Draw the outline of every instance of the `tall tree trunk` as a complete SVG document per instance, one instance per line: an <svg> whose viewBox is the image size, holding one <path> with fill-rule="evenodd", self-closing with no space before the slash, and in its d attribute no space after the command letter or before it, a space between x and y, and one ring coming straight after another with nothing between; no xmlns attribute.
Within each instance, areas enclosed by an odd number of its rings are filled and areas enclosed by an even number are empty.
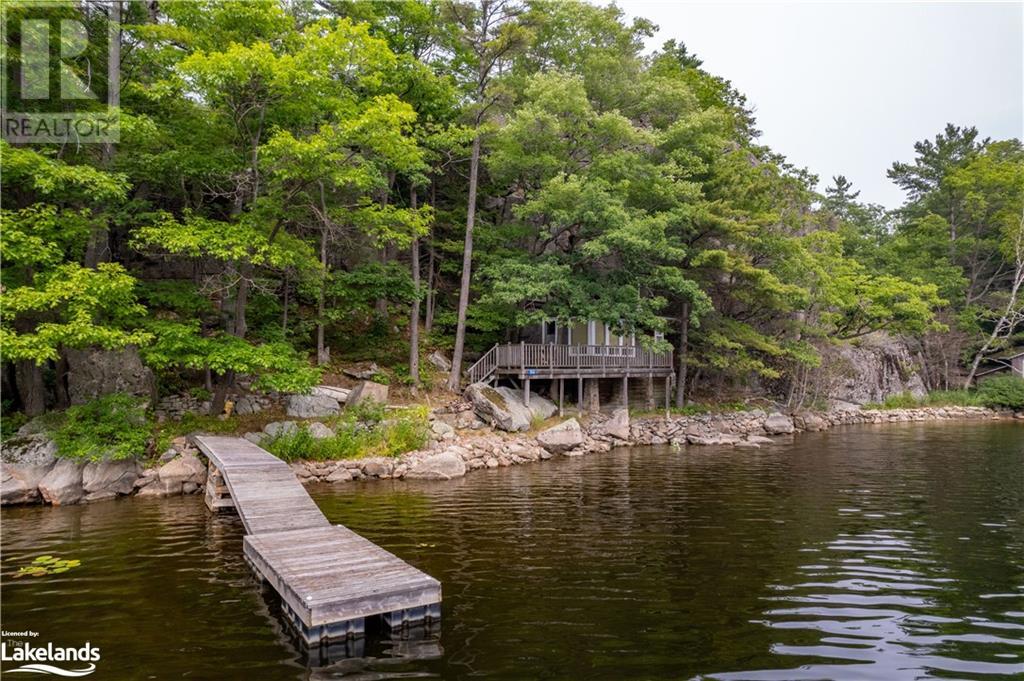
<svg viewBox="0 0 1024 681"><path fill-rule="evenodd" d="M289 274L285 270L283 281L282 329L283 333L287 334L288 324L290 288Z"/></svg>
<svg viewBox="0 0 1024 681"><path fill-rule="evenodd" d="M424 333L428 335L431 333L433 325L435 305L435 255L431 233L431 238L428 250L428 254L429 252L426 279L426 291L424 329Z"/></svg>
<svg viewBox="0 0 1024 681"><path fill-rule="evenodd" d="M324 322L325 306L325 292L327 283L325 278L321 283L318 294L316 338L316 348L317 364L321 366L327 364L329 358L325 346L325 326ZM325 224L321 232L320 257L320 262L326 276L327 256L327 228Z"/></svg>
<svg viewBox="0 0 1024 681"><path fill-rule="evenodd" d="M685 406L685 395L687 379L687 365L688 337L690 324L691 306L689 300L682 303L680 314L680 338L678 354L678 373L676 386L675 405L678 409Z"/></svg>
<svg viewBox="0 0 1024 681"><path fill-rule="evenodd" d="M24 413L30 417L41 415L45 410L45 387L43 376L42 367L31 360L19 360L15 365L15 369L18 393Z"/></svg>
<svg viewBox="0 0 1024 681"><path fill-rule="evenodd" d="M411 249L411 269L414 291L414 296L410 313L410 344L409 367L410 377L415 388L420 383L419 366L419 334L420 312L420 257L419 240L418 236L413 239ZM417 210L417 195L415 185L410 190L410 206L412 210Z"/></svg>
<svg viewBox="0 0 1024 681"><path fill-rule="evenodd" d="M452 359L452 366L448 381L448 389L458 391L461 381L462 366L466 327L466 316L468 308L475 218L478 176L481 147L480 135L478 134L473 138L467 204L467 212L462 272L457 315L457 327Z"/></svg>

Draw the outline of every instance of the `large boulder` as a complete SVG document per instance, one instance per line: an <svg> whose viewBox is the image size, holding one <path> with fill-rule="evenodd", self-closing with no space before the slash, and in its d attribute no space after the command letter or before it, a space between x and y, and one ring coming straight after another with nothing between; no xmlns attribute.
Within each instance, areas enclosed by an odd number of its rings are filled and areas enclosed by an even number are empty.
<svg viewBox="0 0 1024 681"><path fill-rule="evenodd" d="M531 392L530 397L529 408L534 418L545 420L553 416L557 410L556 405L550 400L541 396L536 393Z"/></svg>
<svg viewBox="0 0 1024 681"><path fill-rule="evenodd" d="M615 409L610 418L595 428L595 434L610 437L621 440L628 440L630 436L630 421L628 409L623 407Z"/></svg>
<svg viewBox="0 0 1024 681"><path fill-rule="evenodd" d="M244 395L238 399L234 406L234 413L237 415L249 415L258 413L263 410L263 406L259 400L253 395Z"/></svg>
<svg viewBox="0 0 1024 681"><path fill-rule="evenodd" d="M66 459L62 459L57 461L51 470L39 481L38 488L43 500L54 505L62 505L75 504L81 501L84 495L82 480L82 466L77 462Z"/></svg>
<svg viewBox="0 0 1024 681"><path fill-rule="evenodd" d="M312 422L306 426L307 432L315 439L326 439L334 437L335 433L331 428L320 422Z"/></svg>
<svg viewBox="0 0 1024 681"><path fill-rule="evenodd" d="M0 451L0 505L24 504L39 501L40 495L38 488L39 483L50 471L56 463L56 443L44 434L36 434L11 439L5 443Z"/></svg>
<svg viewBox="0 0 1024 681"><path fill-rule="evenodd" d="M544 449L554 454L563 453L584 443L584 435L581 427L577 419L573 418L551 427L538 434L537 440Z"/></svg>
<svg viewBox="0 0 1024 681"><path fill-rule="evenodd" d="M293 421L276 421L267 424L263 430L266 435L271 438L283 435L292 434L298 431L298 424ZM251 438L246 438L251 440Z"/></svg>
<svg viewBox="0 0 1024 681"><path fill-rule="evenodd" d="M201 487L206 484L207 466L198 457L190 453L184 453L160 467L158 471L159 481L162 491L166 495L181 494L185 488Z"/></svg>
<svg viewBox="0 0 1024 681"><path fill-rule="evenodd" d="M826 430L829 426L828 422L821 416L813 412L806 411L798 413L794 416L793 421L796 428L806 431L817 431Z"/></svg>
<svg viewBox="0 0 1024 681"><path fill-rule="evenodd" d="M444 354L437 350L436 350L427 357L427 361L440 370L444 372L449 372L452 366L451 361Z"/></svg>
<svg viewBox="0 0 1024 681"><path fill-rule="evenodd" d="M461 455L454 451L447 450L416 460L405 474L406 478L423 479L432 479L445 480L464 476L466 472L466 465Z"/></svg>
<svg viewBox="0 0 1024 681"><path fill-rule="evenodd" d="M389 393L389 386L367 380L363 380L348 394L347 407L353 407L365 402L375 402L381 404L387 404Z"/></svg>
<svg viewBox="0 0 1024 681"><path fill-rule="evenodd" d="M287 400L286 407L286 414L291 417L304 418L321 418L340 414L340 405L337 399L323 394L310 394L308 395L290 395Z"/></svg>
<svg viewBox="0 0 1024 681"><path fill-rule="evenodd" d="M72 404L82 404L103 395L117 392L130 394L153 400L156 395L155 379L152 371L143 364L137 349L130 346L120 350L78 349L67 349L66 354L68 366L67 377L68 396Z"/></svg>
<svg viewBox="0 0 1024 681"><path fill-rule="evenodd" d="M519 398L516 391L503 387L491 387L482 383L476 383L466 387L465 396L473 405L475 411L480 418L494 427L511 432L525 431L530 428L533 416L532 412Z"/></svg>
<svg viewBox="0 0 1024 681"><path fill-rule="evenodd" d="M92 501L130 494L134 488L134 484L142 472L142 467L134 458L125 460L90 462L83 467L82 474L83 489L86 501Z"/></svg>
<svg viewBox="0 0 1024 681"><path fill-rule="evenodd" d="M766 419L763 425L764 431L771 435L786 434L794 433L795 429L793 421L790 417L784 415L779 412L772 412Z"/></svg>
<svg viewBox="0 0 1024 681"><path fill-rule="evenodd" d="M322 396L331 398L336 400L340 403L345 403L349 398L351 390L344 388L333 386L320 385L311 389L310 394L316 396Z"/></svg>

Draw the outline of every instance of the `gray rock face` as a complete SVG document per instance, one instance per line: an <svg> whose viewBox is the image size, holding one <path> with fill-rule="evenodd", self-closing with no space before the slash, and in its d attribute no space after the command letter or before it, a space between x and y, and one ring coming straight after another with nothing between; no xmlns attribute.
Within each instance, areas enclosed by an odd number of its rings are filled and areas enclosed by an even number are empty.
<svg viewBox="0 0 1024 681"><path fill-rule="evenodd" d="M802 412L795 415L793 420L796 427L802 430L815 432L827 429L828 425L827 421L819 415L812 412Z"/></svg>
<svg viewBox="0 0 1024 681"><path fill-rule="evenodd" d="M135 459L128 460L91 462L85 464L82 470L82 483L86 501L91 501L129 494L133 491L135 482L141 473L142 467Z"/></svg>
<svg viewBox="0 0 1024 681"><path fill-rule="evenodd" d="M621 440L628 440L630 436L630 422L628 410L625 408L619 408L615 410L610 418L598 427L597 433Z"/></svg>
<svg viewBox="0 0 1024 681"><path fill-rule="evenodd" d="M440 370L446 372L451 371L451 361L439 351L436 350L427 357L427 361Z"/></svg>
<svg viewBox="0 0 1024 681"><path fill-rule="evenodd" d="M519 398L515 391L504 387L494 388L477 382L467 387L465 391L465 398L472 402L475 411L480 418L493 426L509 432L516 432L528 430L532 422L533 414Z"/></svg>
<svg viewBox="0 0 1024 681"><path fill-rule="evenodd" d="M193 454L185 453L160 467L158 471L160 485L164 494L179 494L183 492L185 483L192 483L198 486L203 486L206 482L207 468L203 461Z"/></svg>
<svg viewBox="0 0 1024 681"><path fill-rule="evenodd" d="M286 405L286 415L301 418L321 418L335 415L340 413L340 405L336 399L322 394L289 395Z"/></svg>
<svg viewBox="0 0 1024 681"><path fill-rule="evenodd" d="M315 439L324 439L334 437L335 435L334 431L330 428L322 423L318 422L309 423L306 428L308 433Z"/></svg>
<svg viewBox="0 0 1024 681"><path fill-rule="evenodd" d="M62 459L57 461L53 467L39 482L38 488L43 500L54 505L64 505L75 504L81 501L84 495L82 480L82 467L79 463L66 459Z"/></svg>
<svg viewBox="0 0 1024 681"><path fill-rule="evenodd" d="M381 404L387 404L389 393L389 386L368 380L364 380L354 389L348 394L347 406L351 407L366 402L375 402Z"/></svg>
<svg viewBox="0 0 1024 681"><path fill-rule="evenodd" d="M584 443L584 434L577 420L573 418L545 430L538 434L537 441L547 451L555 454L565 452Z"/></svg>
<svg viewBox="0 0 1024 681"><path fill-rule="evenodd" d="M44 434L37 434L23 437L16 437L4 443L0 459L0 505L11 505L38 502L41 497L37 486L56 464L56 444Z"/></svg>
<svg viewBox="0 0 1024 681"><path fill-rule="evenodd" d="M153 400L156 395L154 373L143 364L137 350L133 346L117 351L67 349L68 372L67 377L69 398L72 404L82 404L103 395L116 392L127 393Z"/></svg>
<svg viewBox="0 0 1024 681"><path fill-rule="evenodd" d="M778 412L772 412L766 419L763 425L764 431L771 435L788 434L795 432L795 427L792 419Z"/></svg>
<svg viewBox="0 0 1024 681"><path fill-rule="evenodd" d="M554 415L557 410L556 405L551 401L531 391L530 398L529 408L534 418L547 419Z"/></svg>
<svg viewBox="0 0 1024 681"><path fill-rule="evenodd" d="M328 397L336 400L340 403L346 403L351 392L349 389L332 386L321 385L313 388L310 392L311 395Z"/></svg>
<svg viewBox="0 0 1024 681"><path fill-rule="evenodd" d="M443 451L418 460L414 462L406 473L406 478L425 479L436 479L445 480L464 476L466 472L466 466L464 460L456 451Z"/></svg>
<svg viewBox="0 0 1024 681"><path fill-rule="evenodd" d="M882 402L888 397L908 392L916 397L923 397L927 391L917 369L916 363L905 343L899 339L883 333L875 333L861 338L857 345L847 344L827 348L823 354L823 364L819 371L823 372L829 399L834 402L861 405L871 402Z"/></svg>
<svg viewBox="0 0 1024 681"><path fill-rule="evenodd" d="M243 436L243 438L257 445L261 444L263 440L267 435L261 432L246 432Z"/></svg>
<svg viewBox="0 0 1024 681"><path fill-rule="evenodd" d="M234 413L238 415L249 415L257 413L263 410L263 406L258 399L250 395L246 395L239 398L235 404L234 409Z"/></svg>
<svg viewBox="0 0 1024 681"><path fill-rule="evenodd" d="M270 437L276 437L280 435L297 432L298 426L296 422L292 421L269 422L264 428L264 433Z"/></svg>

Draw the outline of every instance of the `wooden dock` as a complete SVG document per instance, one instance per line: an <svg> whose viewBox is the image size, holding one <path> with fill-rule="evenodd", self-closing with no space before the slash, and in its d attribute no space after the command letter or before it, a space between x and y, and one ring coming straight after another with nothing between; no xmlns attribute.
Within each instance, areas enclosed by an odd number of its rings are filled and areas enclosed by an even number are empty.
<svg viewBox="0 0 1024 681"><path fill-rule="evenodd" d="M441 583L340 524L332 525L315 504L287 464L247 440L233 437L194 436L194 442L210 461L206 500L211 509L236 508L246 532L243 550L247 563L280 595L284 612L306 644L364 634L366 617L381 616L384 625L392 629L431 622L440 619Z"/></svg>

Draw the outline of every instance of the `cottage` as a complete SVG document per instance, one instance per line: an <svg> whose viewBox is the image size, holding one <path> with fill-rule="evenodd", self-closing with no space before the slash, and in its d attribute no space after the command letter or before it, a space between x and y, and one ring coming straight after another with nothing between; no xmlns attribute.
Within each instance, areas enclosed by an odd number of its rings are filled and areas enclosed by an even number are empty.
<svg viewBox="0 0 1024 681"><path fill-rule="evenodd" d="M566 399L575 400L580 409L598 410L602 402L628 407L632 400L653 410L662 399L667 409L674 375L672 351L658 352L642 348L634 335L620 335L607 323L590 320L568 324L546 321L519 330L519 343L496 344L466 371L470 382L492 382L507 381L522 387L524 399L528 404L530 391L546 391L558 403L560 414Z"/></svg>

